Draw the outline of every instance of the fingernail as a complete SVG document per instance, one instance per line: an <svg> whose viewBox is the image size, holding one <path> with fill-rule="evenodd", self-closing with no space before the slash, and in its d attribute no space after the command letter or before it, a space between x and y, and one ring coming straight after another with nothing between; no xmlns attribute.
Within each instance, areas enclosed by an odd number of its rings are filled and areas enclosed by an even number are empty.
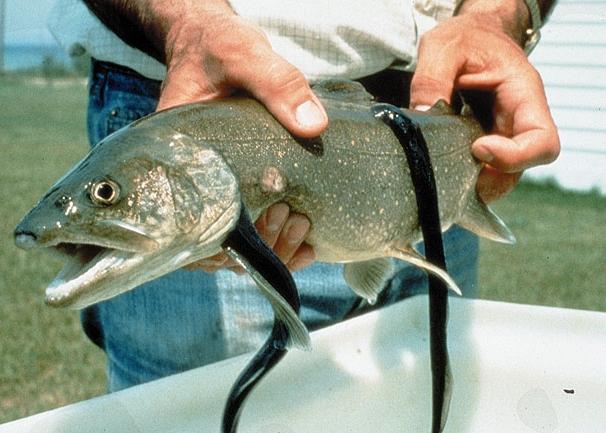
<svg viewBox="0 0 606 433"><path fill-rule="evenodd" d="M295 116L297 121L301 126L306 127L314 127L321 123L325 120L323 112L320 109L313 101L309 100L296 107Z"/></svg>
<svg viewBox="0 0 606 433"><path fill-rule="evenodd" d="M288 216L289 210L288 205L278 204L269 208L267 212L267 225L266 227L269 232L275 233L279 231Z"/></svg>
<svg viewBox="0 0 606 433"><path fill-rule="evenodd" d="M494 160L494 156L488 149L483 146L477 146L474 150L473 154L476 158L485 163L490 163Z"/></svg>
<svg viewBox="0 0 606 433"><path fill-rule="evenodd" d="M431 109L431 106L429 105L425 105L421 104L414 107L414 110L419 111L427 111Z"/></svg>

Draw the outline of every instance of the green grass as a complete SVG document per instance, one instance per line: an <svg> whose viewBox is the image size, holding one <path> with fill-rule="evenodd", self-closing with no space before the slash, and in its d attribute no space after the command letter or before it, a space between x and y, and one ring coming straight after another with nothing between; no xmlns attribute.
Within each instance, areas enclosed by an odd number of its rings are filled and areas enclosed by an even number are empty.
<svg viewBox="0 0 606 433"><path fill-rule="evenodd" d="M522 183L505 199L495 204L493 208L506 222L517 238L517 245L509 246L482 241L482 253L480 263L480 297L512 302L606 311L606 206L606 198L594 192L582 193L564 192L551 183L536 184Z"/></svg>
<svg viewBox="0 0 606 433"><path fill-rule="evenodd" d="M12 232L17 222L56 179L86 152L85 117L86 89L82 81L58 82L54 85L41 80L34 84L12 77L0 81L0 98L3 106L0 116L0 148L2 152L0 176L0 291L2 298L0 313L2 320L0 331L0 423L103 393L105 388L103 354L86 340L79 327L78 313L72 311L56 310L44 306L42 289L59 270L59 263L42 253L26 253L14 247Z"/></svg>
<svg viewBox="0 0 606 433"><path fill-rule="evenodd" d="M104 358L102 353L86 340L79 326L77 313L65 310L53 310L43 304L43 289L59 269L59 263L42 253L24 252L13 246L12 232L17 222L50 185L86 152L85 119L86 89L82 83L64 81L54 86L40 79L38 84L13 77L0 79L0 99L3 103L0 119L0 201L0 291L2 298L0 306L0 423L101 394L105 388ZM606 311L604 292L606 258L606 198L593 194L565 193L552 186L524 184L494 207L518 237L518 245L510 246L484 242L480 270L480 294L482 298Z"/></svg>

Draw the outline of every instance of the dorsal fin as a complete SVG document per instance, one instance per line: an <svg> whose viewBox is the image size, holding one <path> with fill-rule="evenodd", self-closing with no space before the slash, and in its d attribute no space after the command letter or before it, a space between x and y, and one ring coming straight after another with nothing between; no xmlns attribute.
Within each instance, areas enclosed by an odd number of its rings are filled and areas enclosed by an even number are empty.
<svg viewBox="0 0 606 433"><path fill-rule="evenodd" d="M470 105L468 105L461 97L461 101L457 103L457 108L453 105L448 104L445 100L441 99L436 102L430 109L429 112L433 114L444 115L454 115L458 114L465 117L474 117L474 113ZM456 110L460 104L459 112Z"/></svg>
<svg viewBox="0 0 606 433"><path fill-rule="evenodd" d="M312 88L316 95L321 98L343 100L341 101L356 103L373 101L374 97L359 83L354 81L343 79L338 79L330 79L318 81L313 84Z"/></svg>
<svg viewBox="0 0 606 433"><path fill-rule="evenodd" d="M455 111L452 106L447 103L444 99L440 99L430 108L429 112L433 114L444 115L454 115Z"/></svg>

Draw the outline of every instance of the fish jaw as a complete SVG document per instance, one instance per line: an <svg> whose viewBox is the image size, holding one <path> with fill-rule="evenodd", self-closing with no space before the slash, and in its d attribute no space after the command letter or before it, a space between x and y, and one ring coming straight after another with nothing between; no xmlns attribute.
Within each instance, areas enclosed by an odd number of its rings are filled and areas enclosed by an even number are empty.
<svg viewBox="0 0 606 433"><path fill-rule="evenodd" d="M44 249L64 260L64 266L45 290L45 301L49 306L80 309L111 298L193 262L221 252L221 244L236 223L241 207L240 200L232 202L212 223L191 233L178 235L172 238L148 239L142 248L135 249L131 243L112 242L105 239L97 239L81 236L64 236L42 241L33 231L18 229L15 233L15 242L18 247L25 249ZM153 241L154 247L149 248Z"/></svg>
<svg viewBox="0 0 606 433"><path fill-rule="evenodd" d="M189 263L191 258L195 255L209 256L220 252L219 243L209 243L202 249L185 240L175 240L170 246L151 252L136 252L102 247L95 245L62 243L52 248L55 252L59 252L64 259L64 267L45 289L45 302L51 307L66 307L74 309L81 309L96 303L115 297L144 283L173 271Z"/></svg>
<svg viewBox="0 0 606 433"><path fill-rule="evenodd" d="M45 302L51 307L67 307L77 309L84 308L92 304L115 296L122 292L130 289L127 284L117 284L144 260L145 254L81 244L59 244L58 248L63 248L67 251L61 252L65 259L64 266L57 276L51 281L45 291ZM136 283L136 278L128 278L132 281Z"/></svg>

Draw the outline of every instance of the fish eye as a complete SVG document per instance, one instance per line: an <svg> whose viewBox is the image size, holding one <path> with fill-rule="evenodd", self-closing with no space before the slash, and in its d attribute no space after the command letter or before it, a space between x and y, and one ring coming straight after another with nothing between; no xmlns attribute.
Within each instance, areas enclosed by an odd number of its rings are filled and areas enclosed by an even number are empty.
<svg viewBox="0 0 606 433"><path fill-rule="evenodd" d="M110 205L116 203L119 197L120 190L118 184L111 180L105 179L92 184L89 191L90 198L93 203L100 205Z"/></svg>

